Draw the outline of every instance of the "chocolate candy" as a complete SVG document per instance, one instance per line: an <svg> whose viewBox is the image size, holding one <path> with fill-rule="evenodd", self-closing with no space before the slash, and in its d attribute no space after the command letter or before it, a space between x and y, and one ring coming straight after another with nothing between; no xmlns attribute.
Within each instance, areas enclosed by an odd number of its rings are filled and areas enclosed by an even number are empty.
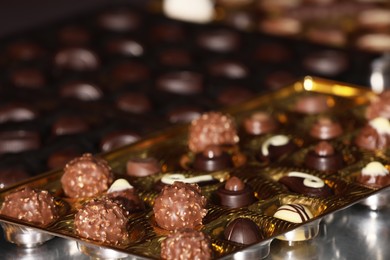
<svg viewBox="0 0 390 260"><path fill-rule="evenodd" d="M173 72L169 72L164 74L157 78L156 87L158 89L169 93L183 95L189 95L198 94L202 93L204 87L203 84L203 79L202 75L196 72L190 71L175 71Z"/></svg>
<svg viewBox="0 0 390 260"><path fill-rule="evenodd" d="M149 78L150 74L150 70L146 65L141 62L135 61L125 61L127 62L123 62L119 63L112 68L111 75L114 82L118 82L122 84L131 84L140 82L145 80Z"/></svg>
<svg viewBox="0 0 390 260"><path fill-rule="evenodd" d="M109 133L102 138L100 146L102 151L107 152L107 151L111 151L115 149L135 142L140 139L140 136L136 133L130 130L120 130Z"/></svg>
<svg viewBox="0 0 390 260"><path fill-rule="evenodd" d="M83 101L91 101L100 99L103 97L103 93L101 89L97 86L93 84L87 82L79 81L72 81L74 82L69 82L64 84L60 86L60 94L62 97L66 97L73 98Z"/></svg>
<svg viewBox="0 0 390 260"><path fill-rule="evenodd" d="M274 214L273 217L294 223L301 223L309 220L314 217L313 216L312 212L305 205L299 204L286 204L279 207Z"/></svg>
<svg viewBox="0 0 390 260"><path fill-rule="evenodd" d="M46 79L44 74L41 70L34 68L22 68L15 70L11 73L10 80L13 85L17 87L23 88L38 89L44 87L46 83Z"/></svg>
<svg viewBox="0 0 390 260"><path fill-rule="evenodd" d="M306 173L298 172L291 172L279 179L279 182L286 186L290 191L309 196L319 197L326 198L333 195L333 191L323 180L318 177Z"/></svg>
<svg viewBox="0 0 390 260"><path fill-rule="evenodd" d="M308 71L316 73L320 75L329 77L336 76L345 71L348 66L348 60L346 54L342 52L330 50L326 50L310 54L303 60L303 65Z"/></svg>
<svg viewBox="0 0 390 260"><path fill-rule="evenodd" d="M129 93L124 93L117 98L116 102L116 106L123 111L138 114L142 114L150 111L152 108L151 100L145 94L141 93L137 93L127 92Z"/></svg>
<svg viewBox="0 0 390 260"><path fill-rule="evenodd" d="M178 230L170 234L162 241L161 246L161 255L160 253L162 259L202 259L206 260L212 258L211 244L210 239L207 235L202 232L187 228Z"/></svg>
<svg viewBox="0 0 390 260"><path fill-rule="evenodd" d="M89 128L88 124L86 122L83 118L75 116L62 116L64 117L60 117L53 123L52 127L52 131L53 135L66 135L80 133L87 131Z"/></svg>
<svg viewBox="0 0 390 260"><path fill-rule="evenodd" d="M140 211L145 209L145 206L143 202L136 192L136 191L133 186L132 186L124 179L117 179L111 186L108 190L106 196L108 198L121 205L126 211L130 213Z"/></svg>
<svg viewBox="0 0 390 260"><path fill-rule="evenodd" d="M16 122L27 121L35 119L38 115L38 112L32 107L28 105L16 103L10 103L0 107L0 123L11 122Z"/></svg>
<svg viewBox="0 0 390 260"><path fill-rule="evenodd" d="M375 161L373 161L369 163L362 169L360 174L356 177L356 181L361 184L376 188L379 188L390 185L390 176L388 168L384 166L381 162Z"/></svg>
<svg viewBox="0 0 390 260"><path fill-rule="evenodd" d="M335 138L339 136L343 133L343 130L339 122L337 122L327 117L321 117L315 122L310 130L310 135L314 137L322 140L326 140Z"/></svg>
<svg viewBox="0 0 390 260"><path fill-rule="evenodd" d="M55 201L55 198L48 191L44 190L33 189L29 187L25 187L18 190L14 191L6 196L4 201L0 210L0 214L13 218L36 224L42 226L48 225L57 219L60 215L60 211Z"/></svg>
<svg viewBox="0 0 390 260"><path fill-rule="evenodd" d="M74 223L77 234L81 237L94 240L101 242L110 243L115 245L122 244L126 244L129 238L129 233L127 229L128 221L128 215L127 211L115 202L109 199L95 199L89 201L82 206L74 216Z"/></svg>
<svg viewBox="0 0 390 260"><path fill-rule="evenodd" d="M382 93L376 96L371 100L369 105L366 109L366 111L365 115L368 120L371 120L376 118L379 117L390 119L390 101L389 103L390 97L390 90L384 90Z"/></svg>
<svg viewBox="0 0 390 260"><path fill-rule="evenodd" d="M268 113L259 111L252 114L244 119L243 124L244 128L246 132L252 135L258 135L272 132L273 131L277 128L278 124L274 118L269 114Z"/></svg>
<svg viewBox="0 0 390 260"><path fill-rule="evenodd" d="M390 124L388 119L379 117L369 121L359 132L355 139L355 144L361 148L369 150L382 150L388 148L390 145Z"/></svg>
<svg viewBox="0 0 390 260"><path fill-rule="evenodd" d="M196 40L198 45L208 50L220 53L225 53L231 51L237 50L241 43L239 34L236 34L235 32L225 29L216 29L202 32L198 35Z"/></svg>
<svg viewBox="0 0 390 260"><path fill-rule="evenodd" d="M91 50L83 48L77 47L68 47L70 48L65 48L59 51L55 56L54 61L56 66L61 69L65 69L77 71L92 71L97 69L100 65L100 61L98 55Z"/></svg>
<svg viewBox="0 0 390 260"><path fill-rule="evenodd" d="M0 131L0 154L9 153L18 153L26 151L34 150L40 148L41 142L40 136L38 132L31 130L17 130L11 131Z"/></svg>
<svg viewBox="0 0 390 260"><path fill-rule="evenodd" d="M206 198L201 195L201 190L197 184L188 184L181 182L175 182L171 185L166 185L155 199L153 208L155 220L158 226L164 229L172 231L182 228L192 228L192 229L201 225L203 219L207 212L205 208L206 204Z"/></svg>
<svg viewBox="0 0 390 260"><path fill-rule="evenodd" d="M74 159L65 165L63 176L61 178L62 187L66 196L73 198L82 198L95 196L107 190L113 181L113 174L111 169L105 160L99 158L87 153L82 155L82 156Z"/></svg>
<svg viewBox="0 0 390 260"><path fill-rule="evenodd" d="M295 105L295 111L308 114L317 114L329 110L329 107L328 102L326 96L318 95L315 95L311 96L305 96L298 99Z"/></svg>
<svg viewBox="0 0 390 260"><path fill-rule="evenodd" d="M220 147L212 145L211 146L207 146L203 152L199 153L196 154L194 160L193 164L193 168L197 170L210 171L215 171L224 169L233 166L232 160L230 155L222 150L221 147Z"/></svg>
<svg viewBox="0 0 390 260"><path fill-rule="evenodd" d="M262 238L262 233L258 225L251 220L247 218L236 218L227 225L224 231L224 236L227 240L246 245L250 245L261 241L263 237Z"/></svg>
<svg viewBox="0 0 390 260"><path fill-rule="evenodd" d="M0 168L0 190L8 187L16 183L24 180L32 176L22 167L18 166L7 166L9 167L4 167Z"/></svg>
<svg viewBox="0 0 390 260"><path fill-rule="evenodd" d="M219 187L215 194L215 199L217 204L231 208L238 208L242 207L247 206L255 202L255 199L253 191L248 185L243 183L239 178L233 176L223 185Z"/></svg>
<svg viewBox="0 0 390 260"><path fill-rule="evenodd" d="M153 175L161 171L161 166L159 162L155 158L151 157L146 157L148 158L132 158L127 161L126 168L126 172L129 176L142 177Z"/></svg>
<svg viewBox="0 0 390 260"><path fill-rule="evenodd" d="M102 14L98 18L98 24L103 28L115 32L124 32L131 31L137 29L140 25L141 21L141 17L135 11L124 8L122 9L118 9L110 10Z"/></svg>
<svg viewBox="0 0 390 260"><path fill-rule="evenodd" d="M306 154L304 161L305 166L311 169L315 169L321 171L330 171L334 172L340 169L344 166L344 162L343 157L341 153L335 150L331 143L325 141L321 141L312 149Z"/></svg>
<svg viewBox="0 0 390 260"><path fill-rule="evenodd" d="M295 144L288 136L284 135L274 135L264 141L261 147L261 149L259 157L261 160L269 161L273 161L278 159L289 154L294 151L297 147Z"/></svg>

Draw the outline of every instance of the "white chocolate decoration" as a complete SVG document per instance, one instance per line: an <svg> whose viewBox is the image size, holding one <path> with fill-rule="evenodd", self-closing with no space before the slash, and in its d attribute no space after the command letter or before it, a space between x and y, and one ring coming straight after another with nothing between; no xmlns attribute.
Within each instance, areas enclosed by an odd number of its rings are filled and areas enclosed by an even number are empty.
<svg viewBox="0 0 390 260"><path fill-rule="evenodd" d="M303 183L306 187L315 188L320 188L324 187L325 183L324 182L321 178L305 173L301 172L291 172L287 174L290 177L297 177L302 178L304 179Z"/></svg>
<svg viewBox="0 0 390 260"><path fill-rule="evenodd" d="M117 179L110 187L107 192L107 193L111 193L121 191L128 189L132 189L133 187L127 180L123 179Z"/></svg>
<svg viewBox="0 0 390 260"><path fill-rule="evenodd" d="M190 22L201 23L206 23L212 21L214 14L214 8L213 1L209 0L164 0L163 5L163 10L164 14L171 18Z"/></svg>
<svg viewBox="0 0 390 260"><path fill-rule="evenodd" d="M280 146L285 145L289 142L289 138L285 135L275 135L266 140L262 145L261 149L262 153L264 156L268 156L269 152L269 149L268 149L270 145L276 146Z"/></svg>
<svg viewBox="0 0 390 260"><path fill-rule="evenodd" d="M389 134L390 136L390 123L388 119L382 117L378 117L374 119L373 118L370 122L369 120L369 125L375 129L379 134Z"/></svg>
<svg viewBox="0 0 390 260"><path fill-rule="evenodd" d="M301 223L313 218L313 215L309 209L305 206L301 204L285 204L278 208L273 217L294 223Z"/></svg>
<svg viewBox="0 0 390 260"><path fill-rule="evenodd" d="M197 183L205 181L210 181L214 179L212 175L201 175L187 178L182 174L166 174L162 177L161 181L162 183L171 185L172 184L176 181L178 181L186 183Z"/></svg>
<svg viewBox="0 0 390 260"><path fill-rule="evenodd" d="M384 176L388 174L389 174L389 172L387 168L381 163L377 161L374 161L369 163L361 170L362 175L364 175L373 177L380 176Z"/></svg>

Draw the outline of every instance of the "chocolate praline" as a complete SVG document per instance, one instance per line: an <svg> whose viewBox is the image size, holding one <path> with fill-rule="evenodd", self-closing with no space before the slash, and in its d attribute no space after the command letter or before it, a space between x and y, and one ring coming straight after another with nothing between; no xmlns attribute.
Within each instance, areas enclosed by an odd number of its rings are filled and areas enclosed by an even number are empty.
<svg viewBox="0 0 390 260"><path fill-rule="evenodd" d="M61 149L53 152L48 156L47 161L47 166L49 169L53 169L62 168L69 162L73 159L81 155L81 153L78 149L71 147L66 147L68 148Z"/></svg>
<svg viewBox="0 0 390 260"><path fill-rule="evenodd" d="M68 47L60 50L55 54L54 61L55 64L58 68L63 69L78 71L92 71L97 69L100 65L100 60L97 54L93 51L89 49L78 47Z"/></svg>
<svg viewBox="0 0 390 260"><path fill-rule="evenodd" d="M113 81L118 82L124 84L131 83L135 83L143 81L149 78L150 74L150 70L144 63L137 61L125 61L127 62L122 62L114 66L111 71L111 76Z"/></svg>
<svg viewBox="0 0 390 260"><path fill-rule="evenodd" d="M122 93L116 100L116 106L123 111L136 114L142 114L148 112L152 109L152 106L150 98L146 95L142 93L130 92L126 92L128 93Z"/></svg>
<svg viewBox="0 0 390 260"><path fill-rule="evenodd" d="M136 29L140 26L141 22L141 18L139 14L134 11L127 9L116 9L114 10L110 10L98 16L98 24L103 28L115 32L126 32L131 31Z"/></svg>
<svg viewBox="0 0 390 260"><path fill-rule="evenodd" d="M390 125L388 119L379 117L368 122L359 132L354 140L356 145L361 148L373 151L374 150L382 150L388 148L390 145Z"/></svg>
<svg viewBox="0 0 390 260"><path fill-rule="evenodd" d="M24 187L24 188L14 191L6 195L4 201L0 210L0 214L5 215L9 217L21 220L31 223L36 224L43 226L47 225L55 221L60 215L60 210L58 205L56 204L54 196L45 190L33 189L29 187Z"/></svg>
<svg viewBox="0 0 390 260"><path fill-rule="evenodd" d="M44 87L46 83L46 79L44 73L40 70L36 68L21 68L16 70L12 71L10 78L11 83L16 87L34 89L38 89Z"/></svg>
<svg viewBox="0 0 390 260"><path fill-rule="evenodd" d="M224 184L218 188L218 189L215 193L215 199L217 204L231 208L239 208L250 205L250 204L254 203L256 199L253 192L252 188L248 185L244 183L237 177L233 176Z"/></svg>
<svg viewBox="0 0 390 260"><path fill-rule="evenodd" d="M305 166L311 169L315 169L321 171L336 171L340 169L344 166L344 162L343 157L341 153L335 150L332 144L326 141L320 141L313 149L309 150L305 157L304 162Z"/></svg>
<svg viewBox="0 0 390 260"><path fill-rule="evenodd" d="M145 206L142 200L137 193L134 187L131 186L126 180L122 179L117 179L111 186L107 192L108 193L104 196L107 198L119 204L129 213L131 213L141 211L145 209ZM119 186L123 186L126 185L126 187L117 187Z"/></svg>
<svg viewBox="0 0 390 260"><path fill-rule="evenodd" d="M107 42L105 46L106 50L111 54L117 54L122 55L128 57L138 57L142 56L145 52L144 47L139 41L129 38L120 38L118 39L113 39Z"/></svg>
<svg viewBox="0 0 390 260"><path fill-rule="evenodd" d="M207 212L205 208L206 204L206 198L202 196L200 188L197 184L189 184L175 181L172 185L165 185L160 193L155 199L153 208L155 221L160 228L171 231L183 228L189 228L193 229L201 225L204 218Z"/></svg>
<svg viewBox="0 0 390 260"><path fill-rule="evenodd" d="M380 117L390 119L390 90L384 90L383 92L373 98L370 102L370 103L366 109L365 116L368 120L371 120L375 118Z"/></svg>
<svg viewBox="0 0 390 260"><path fill-rule="evenodd" d="M224 238L230 241L232 241L240 244L249 245L259 242L263 239L262 233L258 225L251 220L247 218L240 218L235 219L229 223L226 227L224 231Z"/></svg>
<svg viewBox="0 0 390 260"><path fill-rule="evenodd" d="M7 56L12 60L21 61L25 61L37 59L43 56L44 52L43 48L39 45L37 43L26 41L17 41L12 43L7 46Z"/></svg>
<svg viewBox="0 0 390 260"><path fill-rule="evenodd" d="M201 47L211 51L223 53L228 52L234 51L238 49L241 43L241 39L239 34L233 31L225 29L214 29L216 30L203 31L198 34L196 40L197 44Z"/></svg>
<svg viewBox="0 0 390 260"><path fill-rule="evenodd" d="M278 123L276 121L270 114L265 112L259 111L260 112L255 112L253 113L249 116L244 119L243 124L245 131L249 134L254 135L258 135L272 132L273 131L278 127Z"/></svg>
<svg viewBox="0 0 390 260"><path fill-rule="evenodd" d="M259 155L259 159L265 161L272 161L277 160L282 157L286 155L291 153L297 149L297 145L295 144L291 138L285 135L274 135L264 141L261 147L261 150Z"/></svg>
<svg viewBox="0 0 390 260"><path fill-rule="evenodd" d="M308 196L312 196L317 197L326 198L333 195L333 190L321 179L315 176L308 174L304 173L292 174L293 173L286 175L279 179L279 182L286 186L290 191ZM314 185L311 184L314 183Z"/></svg>
<svg viewBox="0 0 390 260"><path fill-rule="evenodd" d="M213 62L208 65L208 72L211 76L216 77L220 77L232 79L241 79L247 77L250 73L248 68L243 64L234 60L218 60Z"/></svg>
<svg viewBox="0 0 390 260"><path fill-rule="evenodd" d="M200 73L192 71L175 71L171 72L168 72L161 75L156 79L156 88L162 91L175 94L184 95L190 95L199 94L203 92L204 85L203 84L204 78Z"/></svg>
<svg viewBox="0 0 390 260"><path fill-rule="evenodd" d="M228 168L233 166L232 160L231 156L220 147L218 146L212 145L207 147L206 147L204 151L201 152L196 154L194 160L193 164L193 168L196 170L208 171L216 171Z"/></svg>
<svg viewBox="0 0 390 260"><path fill-rule="evenodd" d="M310 130L310 135L314 137L322 140L326 140L335 138L343 134L343 130L341 125L340 123L335 121L330 118L326 117L320 117L313 125Z"/></svg>
<svg viewBox="0 0 390 260"><path fill-rule="evenodd" d="M333 77L338 75L345 71L349 66L348 62L348 58L345 53L337 51L329 50L324 50L326 51L321 51L314 53L309 54L308 56L304 58L303 62L303 66L309 71L320 74L320 75Z"/></svg>
<svg viewBox="0 0 390 260"><path fill-rule="evenodd" d="M211 259L212 257L211 243L210 239L206 234L201 231L186 228L178 230L173 233L169 234L168 237L161 242L161 258L166 260L171 259L171 260L178 259L200 259L204 260Z"/></svg>
<svg viewBox="0 0 390 260"><path fill-rule="evenodd" d="M361 171L359 175L357 175L356 180L358 183L375 188L382 188L382 187L390 185L390 178L389 169L380 162L376 161L371 161L373 162L368 163Z"/></svg>
<svg viewBox="0 0 390 260"><path fill-rule="evenodd" d="M41 144L41 139L40 135L37 131L31 130L10 130L6 131L0 131L0 154L7 153L17 153L36 149L40 148Z"/></svg>
<svg viewBox="0 0 390 260"><path fill-rule="evenodd" d="M231 86L221 90L218 94L217 99L218 102L223 105L228 106L236 105L248 100L254 96L254 92L251 89L239 86Z"/></svg>
<svg viewBox="0 0 390 260"><path fill-rule="evenodd" d="M308 207L302 204L298 204L294 203L292 204L285 204L280 206L276 211L273 216L273 217L294 223L301 223L309 220L314 217L312 213Z"/></svg>
<svg viewBox="0 0 390 260"><path fill-rule="evenodd" d="M310 96L304 96L298 99L294 107L295 111L302 113L309 114L315 114L327 111L331 107L328 105L328 101L326 96L318 95L314 95Z"/></svg>
<svg viewBox="0 0 390 260"><path fill-rule="evenodd" d="M114 131L109 133L102 137L100 144L101 151L106 152L131 144L139 140L140 139L140 135L130 130L117 130L119 131Z"/></svg>
<svg viewBox="0 0 390 260"><path fill-rule="evenodd" d="M71 198L83 198L95 196L107 190L113 181L113 174L111 168L105 160L94 156L91 154L86 153L79 157L72 159L64 168L64 172L61 178L61 182L65 195Z"/></svg>
<svg viewBox="0 0 390 260"><path fill-rule="evenodd" d="M60 95L61 97L70 98L74 98L83 101L92 101L101 99L103 97L103 93L101 89L97 86L94 84L88 82L78 81L74 81L63 84L59 87Z"/></svg>
<svg viewBox="0 0 390 260"><path fill-rule="evenodd" d="M0 107L0 123L13 122L19 122L31 120L36 119L38 116L38 111L33 107L29 105L14 103L10 103L4 105Z"/></svg>
<svg viewBox="0 0 390 260"><path fill-rule="evenodd" d="M52 132L54 136L64 135L75 134L85 132L89 129L89 125L88 124L83 118L75 116L64 116L60 117L53 123L52 128Z"/></svg>
<svg viewBox="0 0 390 260"><path fill-rule="evenodd" d="M130 158L127 162L126 165L126 171L127 175L131 176L140 177L144 177L148 176L153 175L161 171L161 166L159 162L156 158L152 157L140 158L142 157L138 157L134 158Z"/></svg>
<svg viewBox="0 0 390 260"><path fill-rule="evenodd" d="M176 48L170 48L172 49L167 49L163 50L158 54L158 58L160 63L165 66L175 66L173 67L187 66L191 65L193 63L193 59L192 55L189 50Z"/></svg>
<svg viewBox="0 0 390 260"><path fill-rule="evenodd" d="M83 238L95 240L100 242L109 243L116 245L121 244L125 244L129 239L129 233L127 229L128 225L128 213L121 205L109 199L95 199L89 201L82 206L74 216L74 220L75 230L78 235Z"/></svg>
<svg viewBox="0 0 390 260"><path fill-rule="evenodd" d="M166 115L170 123L188 123L192 121L201 116L203 109L195 105L181 105L170 108L168 112L167 110L167 115Z"/></svg>
<svg viewBox="0 0 390 260"><path fill-rule="evenodd" d="M91 38L90 32L85 28L80 26L74 25L67 25L59 30L58 33L58 40L61 44L71 46L82 46L87 44L90 42Z"/></svg>

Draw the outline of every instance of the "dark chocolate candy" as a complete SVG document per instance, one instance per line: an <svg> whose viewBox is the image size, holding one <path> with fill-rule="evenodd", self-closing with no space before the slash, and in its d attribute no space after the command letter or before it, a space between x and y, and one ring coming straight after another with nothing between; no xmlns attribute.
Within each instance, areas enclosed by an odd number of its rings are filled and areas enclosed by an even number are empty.
<svg viewBox="0 0 390 260"><path fill-rule="evenodd" d="M207 147L201 152L196 154L194 160L193 164L193 168L196 170L206 171L210 172L211 171L216 171L228 168L233 166L232 160L231 156L220 147L218 146L212 145Z"/></svg>
<svg viewBox="0 0 390 260"><path fill-rule="evenodd" d="M16 87L33 89L38 89L44 87L46 83L46 79L44 73L40 70L36 68L20 68L11 72L10 79L11 83Z"/></svg>
<svg viewBox="0 0 390 260"><path fill-rule="evenodd" d="M122 33L132 31L138 28L141 24L141 18L139 14L132 10L124 8L122 9L118 9L110 10L98 16L98 24L103 28L115 32L120 32Z"/></svg>
<svg viewBox="0 0 390 260"><path fill-rule="evenodd" d="M252 188L246 184L244 184L239 178L232 176L226 183L219 187L215 194L215 199L217 204L231 208L238 208L242 207L247 206L255 202L256 199L253 192Z"/></svg>
<svg viewBox="0 0 390 260"><path fill-rule="evenodd" d="M114 82L118 82L123 84L134 83L140 82L148 79L150 75L150 71L148 67L144 64L140 62L136 61L125 61L127 62L122 62L114 66L111 71L111 76Z"/></svg>
<svg viewBox="0 0 390 260"><path fill-rule="evenodd" d="M246 101L254 96L254 92L248 88L240 86L231 86L223 89L218 93L217 100L219 103L225 106L229 106L236 105L245 101Z"/></svg>
<svg viewBox="0 0 390 260"><path fill-rule="evenodd" d="M146 95L142 93L131 92L127 92L119 96L116 100L116 106L123 111L138 114L142 114L148 112L152 109L152 106L150 98Z"/></svg>
<svg viewBox="0 0 390 260"><path fill-rule="evenodd" d="M126 172L129 176L142 177L153 175L161 171L161 166L157 159L156 159L152 157L148 157L146 158L132 158L127 161L126 168Z"/></svg>
<svg viewBox="0 0 390 260"><path fill-rule="evenodd" d="M35 108L31 106L26 104L13 103L9 103L9 104L2 105L0 108L0 123L13 122L19 122L32 120L37 118L38 117L38 113Z"/></svg>
<svg viewBox="0 0 390 260"><path fill-rule="evenodd" d="M38 44L33 42L27 41L15 41L17 42L13 42L7 46L7 50L6 52L8 57L12 60L21 61L32 60L37 59L43 56L44 52L43 48Z"/></svg>
<svg viewBox="0 0 390 260"><path fill-rule="evenodd" d="M0 170L0 190L8 187L16 183L24 180L32 176L26 171L26 170L19 166L10 166L6 167L1 167Z"/></svg>
<svg viewBox="0 0 390 260"><path fill-rule="evenodd" d="M226 29L217 29L213 30L208 30L200 32L197 37L196 41L199 46L208 50L222 53L234 51L238 49L241 44L240 35L233 31Z"/></svg>
<svg viewBox="0 0 390 260"><path fill-rule="evenodd" d="M344 162L343 157L341 153L335 150L331 143L325 141L321 141L312 149L306 154L304 161L305 166L311 169L315 169L321 171L336 171L344 166Z"/></svg>
<svg viewBox="0 0 390 260"><path fill-rule="evenodd" d="M170 108L168 112L167 110L167 115L169 122L174 123L188 123L197 118L202 114L202 108L198 107L194 105L182 105L180 106L176 106L172 108Z"/></svg>
<svg viewBox="0 0 390 260"><path fill-rule="evenodd" d="M157 89L167 92L175 94L184 95L189 95L198 94L202 93L204 88L203 84L203 76L199 73L192 71L173 71L175 72L170 72L163 74L158 77L156 81L156 85Z"/></svg>
<svg viewBox="0 0 390 260"><path fill-rule="evenodd" d="M111 54L119 54L128 57L138 57L143 55L145 51L145 49L143 45L138 41L133 39L127 38L120 38L116 39L112 39L107 42L105 46L106 50Z"/></svg>
<svg viewBox="0 0 390 260"><path fill-rule="evenodd" d="M224 235L225 239L241 244L248 245L256 243L263 239L262 233L258 225L251 220L247 218L236 218L227 225L224 231Z"/></svg>
<svg viewBox="0 0 390 260"><path fill-rule="evenodd" d="M60 86L60 95L63 97L68 97L78 99L84 101L91 101L100 99L103 97L103 93L101 89L97 86L91 83L82 81L73 81L64 84Z"/></svg>
<svg viewBox="0 0 390 260"><path fill-rule="evenodd" d="M60 117L53 123L52 128L52 134L56 136L63 135L75 134L85 132L89 129L89 126L87 122L83 118L76 116L64 116Z"/></svg>
<svg viewBox="0 0 390 260"><path fill-rule="evenodd" d="M55 64L58 68L63 69L78 71L92 71L97 69L100 65L100 60L97 54L93 51L89 49L78 47L68 47L62 49L55 54L54 60Z"/></svg>
<svg viewBox="0 0 390 260"><path fill-rule="evenodd" d="M124 130L119 130L117 131L111 132L106 135L102 137L100 147L101 147L101 151L106 152L111 151L115 149L135 142L140 139L140 135L132 131Z"/></svg>
<svg viewBox="0 0 390 260"><path fill-rule="evenodd" d="M11 130L7 131L0 131L0 154L7 153L17 153L36 149L40 148L41 144L41 139L39 133L35 131L23 130Z"/></svg>
<svg viewBox="0 0 390 260"><path fill-rule="evenodd" d="M91 33L85 28L80 26L74 25L67 25L59 30L57 35L59 43L66 46L84 46L88 44L90 42L91 38Z"/></svg>

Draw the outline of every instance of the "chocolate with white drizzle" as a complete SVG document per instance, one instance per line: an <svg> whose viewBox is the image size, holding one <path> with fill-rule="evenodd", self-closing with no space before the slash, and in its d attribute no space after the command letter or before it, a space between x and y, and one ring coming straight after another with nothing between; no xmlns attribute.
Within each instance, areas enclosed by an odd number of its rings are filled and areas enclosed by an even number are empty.
<svg viewBox="0 0 390 260"><path fill-rule="evenodd" d="M279 182L286 186L290 191L301 194L309 196L317 197L326 198L334 194L332 190L321 178L306 173L300 172L289 172L287 175L282 177Z"/></svg>
<svg viewBox="0 0 390 260"><path fill-rule="evenodd" d="M261 147L261 150L260 159L265 160L270 160L268 161L276 160L282 156L286 154L290 153L296 149L296 145L293 142L288 136L284 135L274 135L264 141Z"/></svg>
<svg viewBox="0 0 390 260"><path fill-rule="evenodd" d="M377 161L374 161L369 163L361 170L361 174L357 176L356 181L364 185L368 185L368 186L376 188L380 188L385 186L390 185L390 177L389 170L381 163Z"/></svg>
<svg viewBox="0 0 390 260"><path fill-rule="evenodd" d="M302 223L309 220L309 219L313 218L313 215L311 211L305 206L301 204L286 204L279 207L274 214L273 217L294 223Z"/></svg>
<svg viewBox="0 0 390 260"><path fill-rule="evenodd" d="M121 205L130 213L139 211L145 209L145 206L142 200L138 195L136 191L132 185L130 185L128 181L124 179L117 179L110 187L107 192L106 197Z"/></svg>
<svg viewBox="0 0 390 260"><path fill-rule="evenodd" d="M369 150L380 150L387 149L390 145L390 123L388 119L381 117L377 117L377 118L370 120L366 126L362 128L358 135L357 135L355 140L355 144L361 148Z"/></svg>

